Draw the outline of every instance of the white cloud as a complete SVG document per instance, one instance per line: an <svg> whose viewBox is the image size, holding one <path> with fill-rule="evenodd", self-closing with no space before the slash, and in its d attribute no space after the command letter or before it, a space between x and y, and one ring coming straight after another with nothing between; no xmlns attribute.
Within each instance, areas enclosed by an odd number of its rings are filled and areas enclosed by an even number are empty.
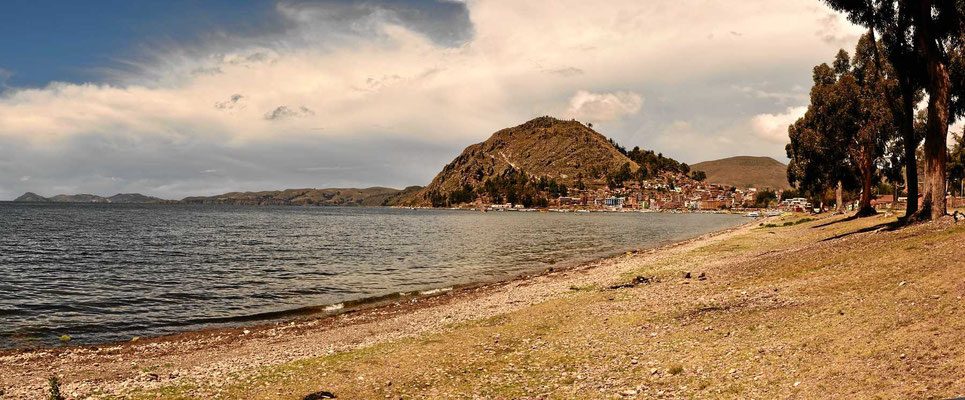
<svg viewBox="0 0 965 400"><path fill-rule="evenodd" d="M99 156L120 172L152 156L131 159L123 151L153 149L162 161L189 154L188 147L209 149L208 153L234 157L238 148L250 149L247 158L192 166L183 179L201 179L196 172L214 166L221 186L235 163L285 176L276 166L289 161L285 155L266 156L278 148L316 142L319 151L336 152L349 141L374 141L388 138L412 145L403 156L425 163L404 182L375 181L345 172L338 177L361 184L403 185L424 183L461 148L497 130L546 113L591 121L611 121L604 133L618 139L640 134L639 127L649 123L664 125L696 115L706 119L687 137L698 139L753 120L755 133L778 141L784 115L759 114L773 107L774 98L792 104L793 98L775 94L794 92L793 85L808 84L812 65L831 59L840 42L861 33L815 0L712 2L696 0L620 0L605 3L545 0L518 2L480 0L467 3L472 34L456 45L437 42L389 11L372 12L349 24L349 33L326 28L332 15L315 6L282 4L277 8L290 30L265 38L240 37L188 48L172 48L132 63L138 70L110 83L92 84L53 83L40 89L9 89L0 94L0 150L15 148L25 162L33 155L72 164L62 169L82 174L85 167L76 161L85 144L97 143ZM729 89L735 81L748 82L775 71L793 77L735 101L734 91L711 92L713 84ZM169 194L207 186L200 180L189 183L127 177L127 182L145 182L126 191L165 187ZM8 179L31 173L34 182L65 185L29 171L12 168L0 170ZM696 157L692 147L682 142L673 155L681 158ZM177 169L158 160L152 171L172 171ZM418 151L431 147L435 158L428 160ZM634 137L639 144L655 143L654 137ZM660 100L644 104L643 94ZM116 171L85 171L110 176ZM678 89L696 83L707 87ZM355 159L369 158L369 154L354 154Z"/></svg>
<svg viewBox="0 0 965 400"><path fill-rule="evenodd" d="M643 103L643 97L633 92L622 91L611 93L594 93L583 90L579 90L569 99L569 108L563 113L563 117L589 121L609 121L616 120L629 115L636 114L640 109Z"/></svg>
<svg viewBox="0 0 965 400"><path fill-rule="evenodd" d="M754 116L750 121L754 134L761 138L774 142L784 143L788 143L788 127L805 114L807 110L806 106L788 107L783 113L764 113Z"/></svg>

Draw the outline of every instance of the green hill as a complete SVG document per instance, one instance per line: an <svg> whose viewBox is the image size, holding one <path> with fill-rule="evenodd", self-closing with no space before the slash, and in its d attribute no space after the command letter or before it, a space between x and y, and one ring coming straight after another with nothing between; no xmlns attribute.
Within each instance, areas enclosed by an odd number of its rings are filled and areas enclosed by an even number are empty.
<svg viewBox="0 0 965 400"><path fill-rule="evenodd" d="M692 165L690 169L704 171L707 175L707 182L736 186L741 188L750 187L778 189L790 189L786 176L786 165L769 157L738 156L722 159L702 162Z"/></svg>

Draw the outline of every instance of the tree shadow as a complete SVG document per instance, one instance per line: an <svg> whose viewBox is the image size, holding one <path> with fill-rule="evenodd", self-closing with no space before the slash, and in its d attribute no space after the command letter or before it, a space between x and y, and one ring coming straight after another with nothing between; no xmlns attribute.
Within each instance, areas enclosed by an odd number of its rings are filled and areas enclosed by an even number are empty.
<svg viewBox="0 0 965 400"><path fill-rule="evenodd" d="M894 231L908 225L908 221L899 219L900 220L875 225L859 229L853 232L850 232L837 235L821 240L823 241L830 241L846 237L857 234L878 231ZM849 219L856 219L856 217L849 217Z"/></svg>
<svg viewBox="0 0 965 400"><path fill-rule="evenodd" d="M834 224L851 221L855 220L859 218L857 215L852 215L845 218L820 224L813 226L812 229L826 227Z"/></svg>

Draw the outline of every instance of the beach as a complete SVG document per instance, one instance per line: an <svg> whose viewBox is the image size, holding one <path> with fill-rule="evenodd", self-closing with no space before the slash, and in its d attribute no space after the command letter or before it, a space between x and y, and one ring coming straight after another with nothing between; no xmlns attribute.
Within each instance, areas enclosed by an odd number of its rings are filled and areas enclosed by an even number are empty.
<svg viewBox="0 0 965 400"><path fill-rule="evenodd" d="M241 328L198 331L109 345L0 352L0 382L5 398L38 398L49 388L48 377L57 375L66 398L300 398L327 391L341 398L497 398L802 397L843 396L855 398L948 396L965 391L965 375L958 370L965 356L957 349L939 345L960 341L965 321L949 317L959 312L965 285L961 283L963 226L946 220L893 231L886 229L894 217L881 216L850 221L835 217L812 221L799 214L751 223L676 243L508 281L474 286L401 302L378 304L332 317L305 319Z"/></svg>

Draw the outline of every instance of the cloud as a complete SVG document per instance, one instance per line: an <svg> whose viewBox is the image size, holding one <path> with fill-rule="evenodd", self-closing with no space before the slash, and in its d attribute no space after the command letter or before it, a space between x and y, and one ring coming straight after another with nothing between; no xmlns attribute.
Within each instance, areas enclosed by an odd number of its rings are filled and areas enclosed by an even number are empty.
<svg viewBox="0 0 965 400"><path fill-rule="evenodd" d="M315 112L303 106L294 109L286 106L280 106L264 115L264 119L269 120L276 120L314 116Z"/></svg>
<svg viewBox="0 0 965 400"><path fill-rule="evenodd" d="M808 99L808 93L803 87L796 85L789 90L785 91L770 91L751 86L732 85L733 89L741 93L763 99L767 99L774 100L780 103L794 102L799 103L806 102Z"/></svg>
<svg viewBox="0 0 965 400"><path fill-rule="evenodd" d="M619 119L629 115L636 114L640 109L643 103L643 97L636 93L624 91L609 93L596 93L580 90L569 99L569 108L563 113L563 117L591 121L610 121Z"/></svg>
<svg viewBox="0 0 965 400"><path fill-rule="evenodd" d="M584 74L585 71L581 69L573 67L563 67L565 68L560 68L548 70L545 71L551 74L559 75L565 77L571 77Z"/></svg>
<svg viewBox="0 0 965 400"><path fill-rule="evenodd" d="M769 113L758 114L752 118L750 123L754 133L759 137L773 142L784 143L788 143L788 126L792 124L804 115L807 109L804 105L799 107L789 107L782 113L777 113L773 114Z"/></svg>
<svg viewBox="0 0 965 400"><path fill-rule="evenodd" d="M215 108L222 111L228 111L232 110L236 108L243 108L244 104L240 102L244 99L244 96L240 94L233 94L229 100L225 101L215 102Z"/></svg>
<svg viewBox="0 0 965 400"><path fill-rule="evenodd" d="M720 2L689 0L615 0L602 6L594 2L537 0L525 2L480 0L468 2L280 2L274 10L284 29L262 35L215 35L207 43L169 46L129 61L130 70L107 75L103 81L88 83L54 82L43 88L3 90L0 99L0 193L49 192L51 188L139 192L172 197L229 190L334 185L422 185L465 146L485 139L491 132L546 114L604 123L601 131L626 145L646 146L684 160L711 155L678 137L661 135L673 121L691 121L687 140L703 140L721 145L719 152L756 152L780 157L779 146L746 141L751 119L780 107L801 105L794 88L809 85L812 65L832 59L838 45L813 34L828 17L836 38L852 35L843 18L811 0ZM306 171L326 159L325 165L341 165L332 156L351 165L374 154L391 158L391 167L374 164L368 169ZM720 40L737 27L741 40ZM735 93L734 85L750 88L747 96ZM723 131L734 146L717 142ZM707 32L718 32L718 40L707 40ZM30 174L31 181L19 183L17 177ZM217 168L218 174L197 173Z"/></svg>

